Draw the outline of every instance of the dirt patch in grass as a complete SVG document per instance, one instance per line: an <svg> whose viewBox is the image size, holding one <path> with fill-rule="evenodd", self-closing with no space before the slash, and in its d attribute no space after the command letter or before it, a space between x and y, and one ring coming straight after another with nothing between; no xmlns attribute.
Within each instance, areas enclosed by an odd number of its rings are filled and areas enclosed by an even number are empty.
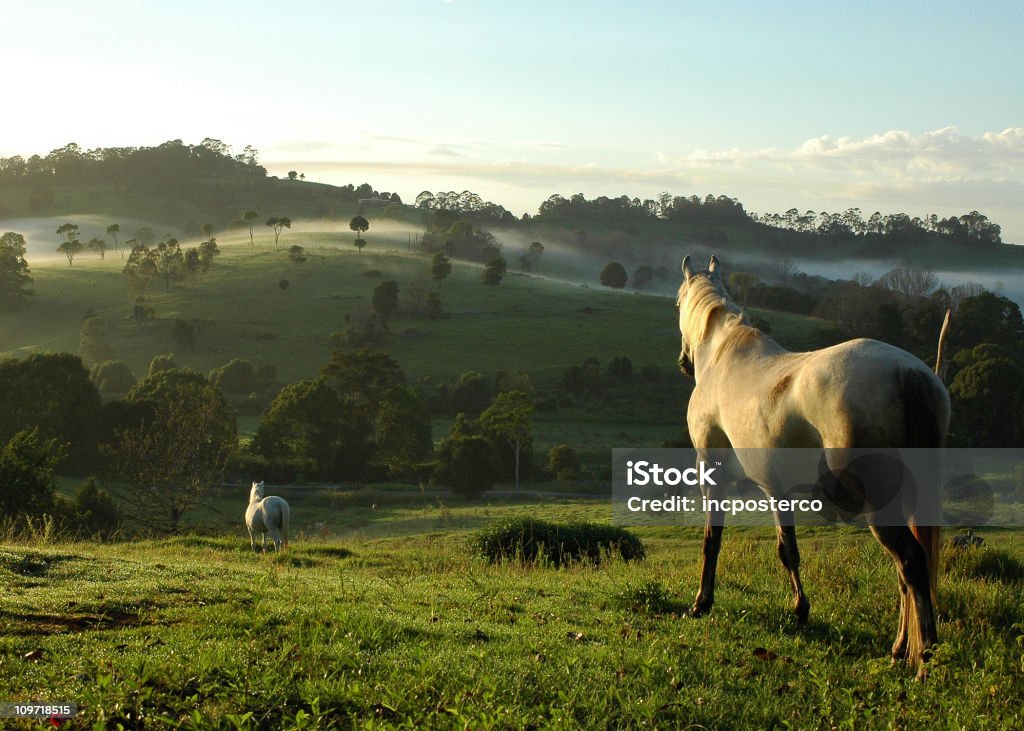
<svg viewBox="0 0 1024 731"><path fill-rule="evenodd" d="M142 616L137 613L120 610L112 610L101 613L80 613L64 614L0 611L0 627L6 633L18 635L48 635L74 633L97 630L110 630L158 624L155 620Z"/></svg>

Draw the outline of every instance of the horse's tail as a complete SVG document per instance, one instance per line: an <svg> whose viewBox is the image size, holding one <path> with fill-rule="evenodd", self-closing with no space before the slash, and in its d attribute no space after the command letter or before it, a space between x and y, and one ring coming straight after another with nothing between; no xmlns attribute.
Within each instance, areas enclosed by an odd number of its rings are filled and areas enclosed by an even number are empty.
<svg viewBox="0 0 1024 731"><path fill-rule="evenodd" d="M944 445L948 424L949 408L948 397L943 386L928 372L915 369L904 369L902 375L903 386L902 390L906 433L905 446L912 448L926 448L936 450L935 471L925 478L936 483L923 486L922 496L938 495L940 475L937 451ZM936 604L936 593L941 544L941 525L919 525L917 516L911 515L911 530L923 549L926 557L933 605ZM920 506L931 517L938 517L938 504Z"/></svg>
<svg viewBox="0 0 1024 731"><path fill-rule="evenodd" d="M281 523L280 527L282 539L282 547L286 548L288 544L288 539L290 516L290 507L286 501L282 500L281 503L280 519Z"/></svg>
<svg viewBox="0 0 1024 731"><path fill-rule="evenodd" d="M952 314L952 308L947 308L938 341L936 361L934 371L941 381L945 382L947 366L945 359L946 342Z"/></svg>

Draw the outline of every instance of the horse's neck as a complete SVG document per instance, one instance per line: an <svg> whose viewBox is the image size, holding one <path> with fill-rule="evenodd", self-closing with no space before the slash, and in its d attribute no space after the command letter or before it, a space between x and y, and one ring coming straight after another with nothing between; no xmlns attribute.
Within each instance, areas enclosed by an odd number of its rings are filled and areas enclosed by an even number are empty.
<svg viewBox="0 0 1024 731"><path fill-rule="evenodd" d="M702 346L698 349L695 360L696 380L700 381L702 371L712 368L718 371L743 368L768 355L775 355L787 352L767 335L749 325L727 320L723 313L718 315L710 335Z"/></svg>

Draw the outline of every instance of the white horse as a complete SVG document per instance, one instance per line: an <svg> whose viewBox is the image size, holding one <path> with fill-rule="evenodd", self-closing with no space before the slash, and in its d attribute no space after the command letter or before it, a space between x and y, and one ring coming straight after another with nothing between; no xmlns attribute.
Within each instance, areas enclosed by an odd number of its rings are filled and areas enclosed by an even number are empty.
<svg viewBox="0 0 1024 731"><path fill-rule="evenodd" d="M708 459L715 449L753 448L761 450L761 464L746 464L739 451L725 467L733 480L751 480L770 496L781 497L786 486L777 483L782 464L773 463L771 447L822 448L825 471L868 506L884 505L893 494L891 482L859 466L855 450L910 447L937 448L945 444L950 414L950 399L942 382L922 361L905 351L875 340L858 339L813 352L790 353L752 326L740 309L730 301L722 282L719 262L713 256L708 270L698 272L686 256L677 301L682 347L679 366L697 381L688 405L687 426L699 459ZM901 597L899 628L891 654L924 672L923 664L937 640L934 601L941 532L938 526L917 525L912 504L888 505L885 514L867 513L869 527L896 563ZM799 577L799 558L792 512L776 512L778 555L789 573L797 622L806 622L810 607ZM707 514L700 588L690 614L697 617L711 610L724 513ZM924 478L938 486L940 464L929 456ZM720 498L719 487L708 487L707 497Z"/></svg>
<svg viewBox="0 0 1024 731"><path fill-rule="evenodd" d="M258 531L261 535L261 546L266 550L266 538L268 532L277 552L288 545L288 530L290 514L289 504L282 498L278 496L264 497L264 481L259 483L253 482L251 487L248 506L245 514L245 518L253 550L257 551L255 537Z"/></svg>

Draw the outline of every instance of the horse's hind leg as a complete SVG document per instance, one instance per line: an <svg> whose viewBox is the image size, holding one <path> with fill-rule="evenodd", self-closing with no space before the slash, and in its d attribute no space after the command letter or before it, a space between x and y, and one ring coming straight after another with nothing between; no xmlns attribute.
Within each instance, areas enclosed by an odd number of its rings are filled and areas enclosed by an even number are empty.
<svg viewBox="0 0 1024 731"><path fill-rule="evenodd" d="M908 615L907 611L908 599L907 593L908 587L900 574L898 572L900 593L899 602L899 621L897 635L891 650L893 661L903 661L907 659L908 634Z"/></svg>
<svg viewBox="0 0 1024 731"><path fill-rule="evenodd" d="M777 548L778 555L782 563L789 573L793 596L793 610L796 615L798 623L803 624L807 622L811 604L804 593L799 573L799 565L800 561L793 515L792 511L776 511L774 515L776 524L778 537Z"/></svg>
<svg viewBox="0 0 1024 731"><path fill-rule="evenodd" d="M911 666L919 668L919 676L924 676L923 664L929 657L931 648L937 641L936 620L932 603L927 562L923 548L906 525L894 526L884 526L872 524L871 529L875 536L890 554L895 562L901 585L901 600L902 606L900 628L892 650L894 654L904 655Z"/></svg>
<svg viewBox="0 0 1024 731"><path fill-rule="evenodd" d="M714 590L718 556L721 548L721 540L724 523L724 512L718 511L708 511L706 518L700 586L695 602L689 611L690 616L699 617L707 613L711 608L714 602Z"/></svg>

